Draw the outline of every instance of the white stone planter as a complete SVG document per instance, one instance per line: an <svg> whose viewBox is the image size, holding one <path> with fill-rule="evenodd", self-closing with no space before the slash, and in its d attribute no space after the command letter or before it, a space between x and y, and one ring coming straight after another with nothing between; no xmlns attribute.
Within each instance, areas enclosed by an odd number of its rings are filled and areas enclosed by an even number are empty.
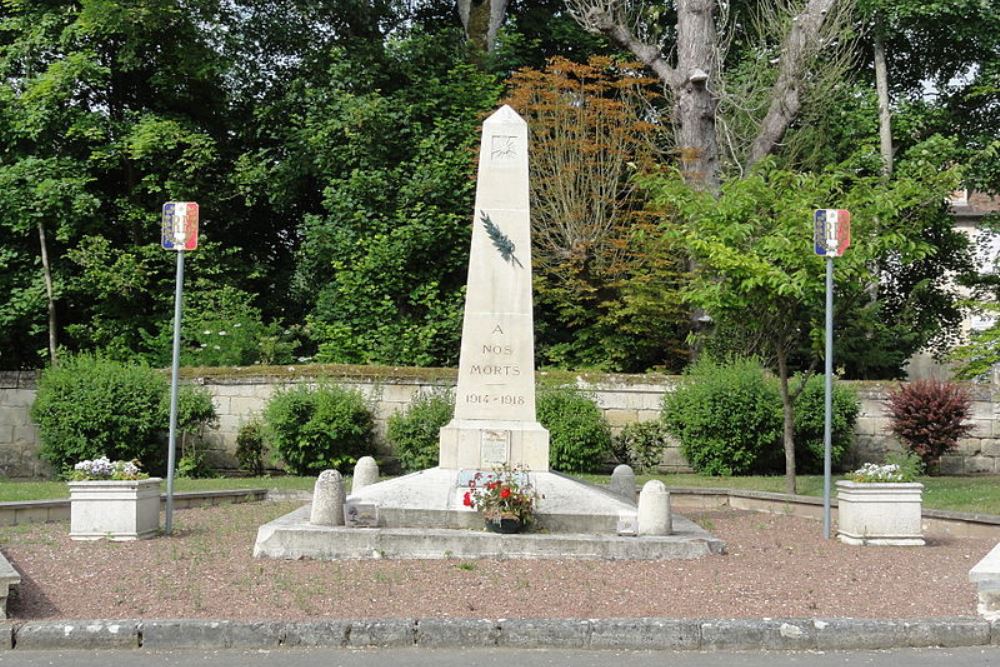
<svg viewBox="0 0 1000 667"><path fill-rule="evenodd" d="M923 485L919 483L863 483L847 481L837 481L838 510L838 539L847 544L864 545L920 546L925 544L922 534L922 495Z"/></svg>
<svg viewBox="0 0 1000 667"><path fill-rule="evenodd" d="M71 506L71 524L70 537L75 540L93 540L105 538L116 541L124 541L150 538L157 534L159 527L160 501L160 477L133 481L79 481L69 482Z"/></svg>

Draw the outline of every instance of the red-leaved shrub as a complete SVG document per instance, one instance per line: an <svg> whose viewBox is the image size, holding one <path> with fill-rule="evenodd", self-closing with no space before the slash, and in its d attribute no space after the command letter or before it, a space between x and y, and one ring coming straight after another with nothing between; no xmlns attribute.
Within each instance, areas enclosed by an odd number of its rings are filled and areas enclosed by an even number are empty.
<svg viewBox="0 0 1000 667"><path fill-rule="evenodd" d="M944 453L956 447L958 439L968 434L975 426L964 423L971 413L972 399L964 388L954 383L928 379L915 381L901 386L898 390L889 394L887 405L891 420L890 431L898 436L912 452L920 456L926 467L936 464Z"/></svg>

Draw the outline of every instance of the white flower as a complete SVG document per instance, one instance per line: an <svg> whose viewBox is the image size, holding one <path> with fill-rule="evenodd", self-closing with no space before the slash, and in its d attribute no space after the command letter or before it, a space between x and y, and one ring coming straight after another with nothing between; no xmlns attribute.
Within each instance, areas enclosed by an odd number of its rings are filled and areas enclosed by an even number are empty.
<svg viewBox="0 0 1000 667"><path fill-rule="evenodd" d="M234 326L234 328L238 328L242 326L242 323L236 323L232 326Z"/></svg>
<svg viewBox="0 0 1000 667"><path fill-rule="evenodd" d="M212 347L216 350L221 350L221 347L219 345L215 345Z"/></svg>
<svg viewBox="0 0 1000 667"><path fill-rule="evenodd" d="M211 330L205 330L201 333L203 333L203 335L209 335L212 333Z"/></svg>
<svg viewBox="0 0 1000 667"><path fill-rule="evenodd" d="M227 335L227 332L223 330L220 330L218 333L219 336L223 336Z"/></svg>

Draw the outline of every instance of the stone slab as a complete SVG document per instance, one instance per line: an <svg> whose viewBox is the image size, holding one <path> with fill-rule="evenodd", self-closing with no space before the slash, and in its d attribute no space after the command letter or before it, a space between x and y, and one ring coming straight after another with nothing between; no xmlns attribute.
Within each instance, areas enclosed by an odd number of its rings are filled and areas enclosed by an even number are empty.
<svg viewBox="0 0 1000 667"><path fill-rule="evenodd" d="M374 503L378 506L380 527L472 529L482 528L483 522L479 514L462 504L462 493L467 489L459 487L462 470L433 468L367 486L349 497L348 502ZM529 474L532 484L539 495L536 514L538 528L552 532L595 533L615 534L619 517L622 512L634 514L635 506L605 488L581 482L557 473L533 472Z"/></svg>
<svg viewBox="0 0 1000 667"><path fill-rule="evenodd" d="M588 620L565 619L513 619L502 621L498 645L507 647L528 648L585 648L590 644L591 624Z"/></svg>
<svg viewBox="0 0 1000 667"><path fill-rule="evenodd" d="M425 647L438 648L459 648L497 646L501 629L500 622L487 619L424 619L417 622L415 640L417 645Z"/></svg>
<svg viewBox="0 0 1000 667"><path fill-rule="evenodd" d="M409 528L354 529L345 527L315 526L308 523L309 510L306 506L260 527L254 549L254 556L286 559L351 560L377 559L516 558L643 560L689 559L721 553L724 544L692 522L675 515L675 534L669 536L639 537L570 533L528 533L513 535L501 535L480 530Z"/></svg>

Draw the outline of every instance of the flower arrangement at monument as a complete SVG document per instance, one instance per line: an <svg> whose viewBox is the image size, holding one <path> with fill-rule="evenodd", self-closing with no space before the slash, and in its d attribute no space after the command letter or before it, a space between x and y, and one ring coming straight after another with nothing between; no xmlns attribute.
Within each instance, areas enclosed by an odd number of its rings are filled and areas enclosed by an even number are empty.
<svg viewBox="0 0 1000 667"><path fill-rule="evenodd" d="M469 483L469 489L463 496L464 505L480 512L486 521L487 529L497 532L508 533L519 532L533 521L537 495L530 481L527 470L522 467L511 467L508 463L493 469L492 473L478 472Z"/></svg>
<svg viewBox="0 0 1000 667"><path fill-rule="evenodd" d="M130 461L111 461L105 456L91 460L85 460L75 464L73 471L68 474L69 481L90 481L103 480L126 481L140 480L149 478L148 473L142 472L140 462L134 459Z"/></svg>

